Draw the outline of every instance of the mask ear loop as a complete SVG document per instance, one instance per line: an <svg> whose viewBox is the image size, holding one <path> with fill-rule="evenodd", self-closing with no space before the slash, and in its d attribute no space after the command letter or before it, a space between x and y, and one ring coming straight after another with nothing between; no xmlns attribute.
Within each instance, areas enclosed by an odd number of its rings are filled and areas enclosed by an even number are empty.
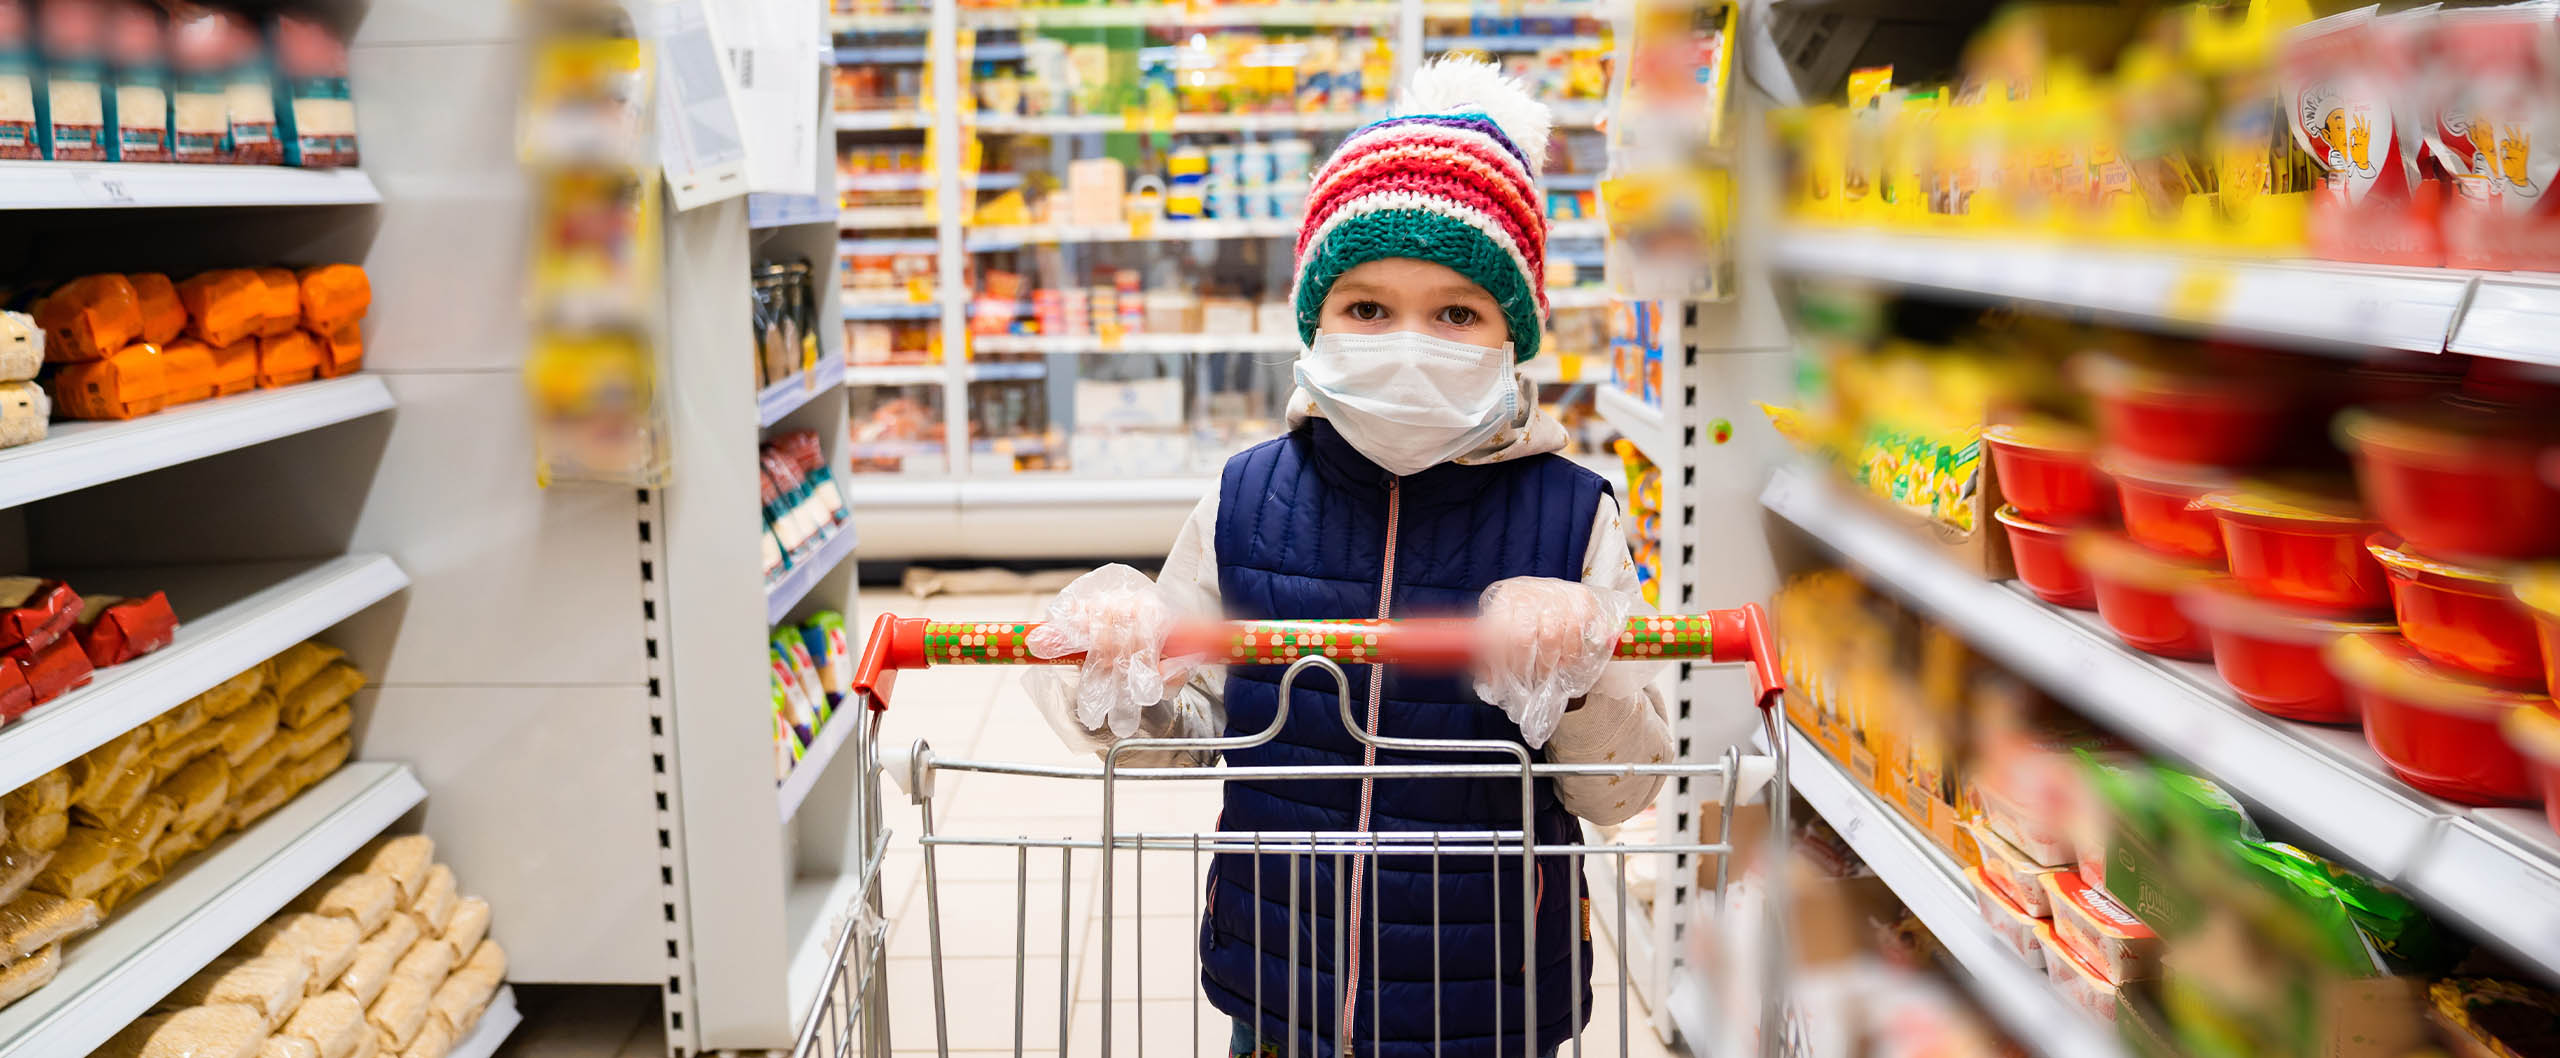
<svg viewBox="0 0 2560 1058"><path fill-rule="evenodd" d="M1536 406L1535 399L1534 382L1527 376L1521 373L1516 362L1512 367L1513 381L1513 400L1514 406L1510 424L1513 429L1521 429L1527 427Z"/></svg>

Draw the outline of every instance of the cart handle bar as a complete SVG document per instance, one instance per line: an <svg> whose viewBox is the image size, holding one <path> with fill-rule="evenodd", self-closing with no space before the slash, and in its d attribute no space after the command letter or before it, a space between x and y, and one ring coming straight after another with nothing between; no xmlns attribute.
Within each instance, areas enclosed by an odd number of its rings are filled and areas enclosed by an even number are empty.
<svg viewBox="0 0 2560 1058"><path fill-rule="evenodd" d="M1178 627L1168 638L1163 652L1170 657L1196 656L1227 664L1287 664L1305 656L1323 655L1338 662L1463 666L1473 654L1472 622L1463 618L1394 620L1287 620L1204 622ZM1040 623L940 621L883 614L874 621L851 687L873 710L886 710L898 671L939 665L1066 664L1081 662L1082 654L1046 659L1033 656L1025 639ZM1784 682L1766 613L1757 603L1691 615L1645 615L1628 618L1614 656L1629 660L1700 660L1751 665L1758 707L1767 711L1782 693Z"/></svg>

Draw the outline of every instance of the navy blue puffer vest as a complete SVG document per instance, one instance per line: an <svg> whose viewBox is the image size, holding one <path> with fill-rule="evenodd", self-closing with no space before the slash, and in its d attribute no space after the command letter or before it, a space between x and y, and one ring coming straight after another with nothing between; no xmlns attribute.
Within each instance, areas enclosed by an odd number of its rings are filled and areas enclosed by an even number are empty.
<svg viewBox="0 0 2560 1058"><path fill-rule="evenodd" d="M1286 1054L1294 1030L1297 1055L1335 1055L1344 961L1357 966L1349 1053L1394 1058L1523 1056L1525 987L1520 856L1379 856L1364 870L1355 895L1349 859L1271 855L1220 854L1213 865L1201 934L1203 989L1217 1009L1260 1029L1262 1042ZM1600 477L1552 454L1478 467L1444 464L1399 480L1360 455L1322 418L1237 456L1224 469L1215 539L1221 592L1231 619L1376 618L1390 554L1394 565L1388 615L1400 618L1470 612L1492 582L1521 575L1580 580L1595 508L1608 486ZM1590 1011L1586 895L1569 859L1540 857L1528 880L1536 904L1537 1054L1578 1032L1573 1010ZM1376 831L1519 829L1522 793L1518 779L1377 779L1369 826ZM1521 741L1516 725L1474 696L1465 678L1385 669L1377 730L1391 736ZM1227 781L1222 831L1357 831L1363 783L1339 780ZM1312 669L1296 683L1286 725L1272 743L1225 755L1232 766L1361 765L1365 748L1344 729L1332 678ZM1232 666L1224 685L1229 734L1261 732L1275 715L1281 666ZM1578 825L1539 779L1530 827L1540 847L1578 843ZM1379 750L1376 763L1517 763L1505 754L1406 754ZM1373 666L1347 668L1354 716L1366 718ZM1356 920L1362 937L1357 959L1339 957L1341 925ZM1389 540L1391 496L1398 526Z"/></svg>

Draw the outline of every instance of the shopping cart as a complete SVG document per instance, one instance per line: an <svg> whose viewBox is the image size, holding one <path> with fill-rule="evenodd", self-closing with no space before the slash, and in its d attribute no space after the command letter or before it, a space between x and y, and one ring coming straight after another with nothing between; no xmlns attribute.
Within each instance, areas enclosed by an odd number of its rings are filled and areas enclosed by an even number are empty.
<svg viewBox="0 0 2560 1058"><path fill-rule="evenodd" d="M1723 908L1732 856L1740 757L1731 749L1713 763L1561 765L1540 763L1526 747L1507 741L1427 740L1369 734L1356 719L1342 663L1458 667L1469 657L1472 627L1464 620L1211 622L1177 631L1165 654L1221 658L1228 664L1285 665L1275 717L1263 731L1220 738L1131 738L1110 747L1097 767L943 759L921 740L903 751L882 752L878 727L901 671L939 665L1072 663L1079 658L1035 659L1024 644L1033 622L947 622L882 615L873 625L846 703L867 710L851 746L865 771L857 813L866 880L833 951L830 979L801 1031L794 1058L886 1058L890 1052L887 958L890 923L882 911L879 858L886 847L879 780L884 770L922 811L921 857L936 1050L952 1052L952 996L946 991L943 928L947 906L936 855L962 849L1011 856L1013 962L1010 995L961 996L975 1030L1010 998L1013 1054L1144 1055L1146 1002L1135 1003L1134 1032L1115 1041L1116 917L1129 918L1137 935L1134 975L1145 978L1144 916L1116 908L1113 890L1124 864L1142 893L1149 858L1188 860L1193 938L1200 924L1203 856L1248 856L1257 889L1274 857L1286 865L1289 922L1303 909L1333 909L1331 949L1299 927L1280 930L1270 953L1286 956L1288 1011L1308 1009L1297 970L1331 955L1330 967L1351 967L1353 984L1332 1008L1333 1024L1310 1027L1313 1051L1354 1052L1379 1035L1380 1002L1360 1006L1358 946L1380 951L1375 915L1363 939L1345 903L1375 897L1352 866L1388 857L1432 871L1434 936L1441 912L1437 883L1443 864L1494 865L1498 900L1500 859L1514 857L1523 880L1542 862L1566 860L1589 893L1588 858L1603 859L1615 890L1617 1054L1628 1054L1627 857L1660 856L1666 873L1698 855L1715 856L1714 907ZM1583 775L1676 777L1721 784L1719 841L1541 845L1524 822L1522 829L1376 832L1122 832L1115 824L1122 786L1133 782L1518 779L1523 821L1529 820L1537 779ZM1785 742L1776 727L1783 681L1767 618L1757 604L1703 614L1630 617L1616 649L1619 659L1748 664L1776 760L1772 791L1786 790ZM1100 830L1092 839L935 833L934 779L943 772L1005 775L1082 788L1099 796ZM1124 762L1134 754L1221 753L1265 744L1281 732L1298 678L1312 668L1332 676L1345 729L1363 744L1398 753L1467 754L1468 762L1347 766L1143 767ZM1052 860L1058 868L1056 1040L1031 1039L1026 1014L1049 985L1031 980L1031 938L1048 923L1032 919L1035 853L1044 877ZM1069 950L1077 889L1095 887L1100 991L1098 1038L1070 1042L1069 1011L1077 998ZM1779 1054L1779 915L1768 913L1748 927L1762 929L1761 996L1750 1038L1764 1057ZM1562 1052L1583 1055L1583 943L1568 943L1571 1040ZM1520 958L1520 1026L1539 1026L1538 958ZM1197 1048L1204 1011L1212 1030L1228 1021L1200 998L1198 948L1190 944L1192 1042ZM1535 894L1519 883L1521 935L1514 953L1538 951ZM1442 950L1431 944L1433 1054L1440 1049ZM1303 1050L1294 1019L1288 1032L1255 1043L1292 1058ZM1762 908L1783 908L1782 871L1769 871ZM1787 832L1785 797L1772 795L1770 841ZM977 898L962 913L979 919L1000 912ZM1259 966L1265 939L1256 913L1252 951ZM1329 862L1335 884L1319 887L1316 861ZM1087 857L1096 878L1080 881L1075 865ZM1530 1053L1540 1032L1522 1031L1519 1046ZM912 1001L894 1014L922 1017Z"/></svg>

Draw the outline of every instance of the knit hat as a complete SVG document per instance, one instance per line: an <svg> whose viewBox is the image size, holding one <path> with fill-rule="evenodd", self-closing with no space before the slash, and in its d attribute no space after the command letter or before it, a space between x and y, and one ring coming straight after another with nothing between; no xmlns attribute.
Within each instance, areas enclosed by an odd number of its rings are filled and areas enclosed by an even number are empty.
<svg viewBox="0 0 2560 1058"><path fill-rule="evenodd" d="M1296 283L1293 299L1302 341L1313 342L1323 301L1339 276L1362 263L1389 258L1417 258L1451 267L1489 292L1501 308L1518 361L1535 357L1547 308L1544 283L1546 224L1538 182L1552 125L1549 109L1498 68L1480 60L1452 56L1419 69L1395 115L1355 129L1315 174L1296 248Z"/></svg>

